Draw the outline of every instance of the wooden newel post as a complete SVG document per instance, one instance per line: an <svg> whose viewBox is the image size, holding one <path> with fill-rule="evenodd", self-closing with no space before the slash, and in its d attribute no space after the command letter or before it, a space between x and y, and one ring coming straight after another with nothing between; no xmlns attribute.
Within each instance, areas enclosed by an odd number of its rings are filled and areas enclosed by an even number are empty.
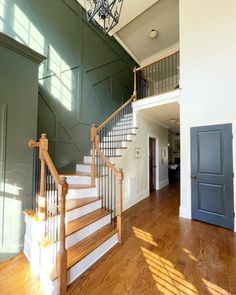
<svg viewBox="0 0 236 295"><path fill-rule="evenodd" d="M48 151L48 141L47 137L45 133L44 132L41 136L39 143L39 156L41 163L40 182L40 194L38 200L38 206L37 211L38 219L41 220L45 220L46 218L46 205L47 207L46 200L46 165L43 153L43 151Z"/></svg>
<svg viewBox="0 0 236 295"><path fill-rule="evenodd" d="M66 196L68 192L68 184L66 180L66 177L62 177L58 188L59 192L59 196L60 200L59 199L60 216L60 220L59 225L60 223L59 242L59 251L57 257L57 262L58 284L58 291L57 293L61 295L67 294L67 252L65 244L65 238L66 240L65 231L65 210Z"/></svg>
<svg viewBox="0 0 236 295"><path fill-rule="evenodd" d="M96 178L96 162L95 158L96 148L95 144L96 136L96 128L94 124L93 124L91 129L91 133L92 149L92 159L91 176L91 185L94 186L95 186Z"/></svg>
<svg viewBox="0 0 236 295"><path fill-rule="evenodd" d="M135 66L133 70L134 74L134 88L133 97L134 97L133 101L136 101L137 99L137 73L136 68Z"/></svg>
<svg viewBox="0 0 236 295"><path fill-rule="evenodd" d="M122 220L123 202L123 181L124 177L122 169L120 169L118 175L118 184L119 202L119 208L117 216L117 227L119 238L119 243L122 243L123 239L123 224Z"/></svg>

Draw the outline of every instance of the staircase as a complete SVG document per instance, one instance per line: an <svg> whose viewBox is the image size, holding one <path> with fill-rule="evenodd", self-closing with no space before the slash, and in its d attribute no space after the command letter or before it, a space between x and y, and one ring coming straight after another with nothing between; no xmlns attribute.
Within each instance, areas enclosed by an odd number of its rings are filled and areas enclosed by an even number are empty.
<svg viewBox="0 0 236 295"><path fill-rule="evenodd" d="M35 164L34 171L35 210L25 210L26 230L24 248L24 252L31 264L32 268L40 280L41 285L47 294L66 294L67 286L77 278L114 246L122 242L123 231L122 220L122 190L123 174L122 170L117 168L117 164L128 149L137 132L133 125L133 118L131 104L134 98L132 97L97 129L94 125L91 130L91 137L92 147L90 155L84 156L84 163L77 164L75 173L59 175L48 153L48 141L44 133L39 142L31 140L29 144L34 150Z"/></svg>

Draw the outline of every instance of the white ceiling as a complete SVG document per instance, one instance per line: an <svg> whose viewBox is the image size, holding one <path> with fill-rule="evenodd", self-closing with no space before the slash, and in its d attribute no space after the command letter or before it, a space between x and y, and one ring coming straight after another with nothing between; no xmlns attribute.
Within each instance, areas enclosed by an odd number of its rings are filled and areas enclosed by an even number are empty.
<svg viewBox="0 0 236 295"><path fill-rule="evenodd" d="M114 36L131 56L135 59L137 63L141 64L153 56L170 48L179 43L179 0L124 0L120 19L118 25L109 34ZM159 37L153 40L149 39L148 34L153 29L157 29L159 32ZM84 0L77 0L81 4L84 8Z"/></svg>
<svg viewBox="0 0 236 295"><path fill-rule="evenodd" d="M176 102L172 103L166 104L151 108L142 110L140 110L140 114L144 116L145 118L149 118L152 121L163 124L164 125L169 128L170 132L175 134L179 132L180 131L180 127L177 123L178 122L173 123L171 123L170 119L176 119L179 123L180 116L179 109L179 103Z"/></svg>
<svg viewBox="0 0 236 295"><path fill-rule="evenodd" d="M161 0L156 3L117 32L118 36L122 41L136 57L140 63L147 59L151 56L156 54L170 47L179 42L179 0ZM159 37L153 40L150 39L148 35L152 29L156 29L159 33ZM132 10L132 7L128 8ZM125 13L125 10L122 11Z"/></svg>

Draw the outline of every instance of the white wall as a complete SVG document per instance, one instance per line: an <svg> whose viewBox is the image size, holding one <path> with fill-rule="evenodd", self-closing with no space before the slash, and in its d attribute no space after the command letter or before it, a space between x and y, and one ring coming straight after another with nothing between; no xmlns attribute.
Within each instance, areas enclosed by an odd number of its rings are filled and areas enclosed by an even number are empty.
<svg viewBox="0 0 236 295"><path fill-rule="evenodd" d="M181 200L180 215L184 217L191 218L191 194L190 171L190 127L214 124L229 123L233 123L234 141L234 171L236 166L236 152L235 148L236 128L236 20L236 0L180 0L180 74L181 80L180 85L182 89L181 96L181 133Z"/></svg>
<svg viewBox="0 0 236 295"><path fill-rule="evenodd" d="M157 185L162 187L168 184L168 129L165 128L138 115L137 116L138 134L135 139L128 151L122 159L118 166L123 168L124 174L125 176L123 190L124 193L123 198L123 206L125 210L143 199L149 196L149 184L148 169L149 165L148 158L148 136L154 137L158 138L159 146L158 152L159 158L158 164L157 162L159 179ZM141 158L134 158L134 148L141 148ZM166 157L163 165L161 162L161 149L166 148Z"/></svg>

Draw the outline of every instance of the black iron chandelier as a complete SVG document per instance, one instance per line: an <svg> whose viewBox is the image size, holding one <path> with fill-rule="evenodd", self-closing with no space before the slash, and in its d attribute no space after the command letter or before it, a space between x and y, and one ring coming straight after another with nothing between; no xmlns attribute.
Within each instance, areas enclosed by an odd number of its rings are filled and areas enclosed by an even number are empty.
<svg viewBox="0 0 236 295"><path fill-rule="evenodd" d="M88 21L92 21L106 34L108 33L118 24L120 16L123 3L123 0L84 0L87 17Z"/></svg>

